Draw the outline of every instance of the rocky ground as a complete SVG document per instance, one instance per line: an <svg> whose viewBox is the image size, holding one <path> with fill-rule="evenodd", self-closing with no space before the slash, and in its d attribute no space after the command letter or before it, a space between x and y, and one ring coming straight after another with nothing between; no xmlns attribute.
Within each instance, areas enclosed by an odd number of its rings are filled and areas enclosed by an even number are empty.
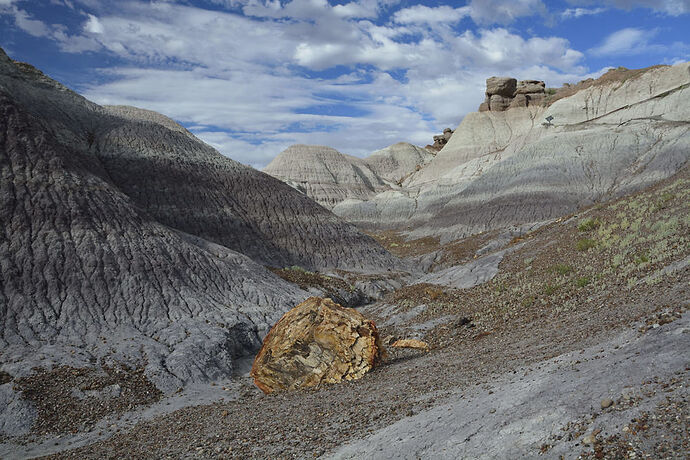
<svg viewBox="0 0 690 460"><path fill-rule="evenodd" d="M177 411L151 411L140 419L125 413L128 424L110 418L115 429L93 435L94 427L72 434L73 426L56 423L52 435L38 428L28 437L4 441L0 456L10 458L51 454L56 458L179 457L300 458L327 455L354 459L366 452L375 457L534 457L541 453L554 458L683 458L687 457L690 316L689 179L688 171L638 194L567 217L509 242L494 278L465 290L430 283L407 286L363 310L376 319L383 338L416 336L431 343L432 351L391 350L383 364L359 381L264 396L241 371L226 399L204 393L206 405L190 399ZM481 247L474 253L486 257Z"/></svg>

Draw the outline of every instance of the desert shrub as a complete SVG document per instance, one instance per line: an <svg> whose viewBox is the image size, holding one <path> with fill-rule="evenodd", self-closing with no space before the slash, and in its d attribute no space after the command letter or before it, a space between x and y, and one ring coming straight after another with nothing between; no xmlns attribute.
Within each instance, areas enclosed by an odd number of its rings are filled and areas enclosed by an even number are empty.
<svg viewBox="0 0 690 460"><path fill-rule="evenodd" d="M554 266L553 265L553 270L559 274L562 275L566 275L574 270L571 266L564 264L558 264Z"/></svg>
<svg viewBox="0 0 690 460"><path fill-rule="evenodd" d="M583 238L579 240L578 240L576 244L576 249L579 251L587 251L592 248L596 246L596 241L592 239L588 238Z"/></svg>
<svg viewBox="0 0 690 460"><path fill-rule="evenodd" d="M548 296L553 294L554 293L555 293L559 286L551 284L547 284L544 288L544 294Z"/></svg>
<svg viewBox="0 0 690 460"><path fill-rule="evenodd" d="M528 296L524 298L523 298L521 302L522 307L526 307L525 308L529 307L534 304L535 300L536 300L534 296Z"/></svg>
<svg viewBox="0 0 690 460"><path fill-rule="evenodd" d="M427 297L431 300L436 300L443 296L445 293L443 289L434 287L433 286L429 286L424 289L424 293L426 297Z"/></svg>
<svg viewBox="0 0 690 460"><path fill-rule="evenodd" d="M649 259L647 255L643 253L640 253L635 257L634 262L639 265L643 263L649 262Z"/></svg>
<svg viewBox="0 0 690 460"><path fill-rule="evenodd" d="M310 274L313 272L310 272L302 267L300 266L294 265L290 267L286 267L286 270L290 270L306 274Z"/></svg>
<svg viewBox="0 0 690 460"><path fill-rule="evenodd" d="M585 232L593 230L599 227L601 223L599 219L591 218L586 218L579 223L577 227L579 231Z"/></svg>
<svg viewBox="0 0 690 460"><path fill-rule="evenodd" d="M581 277L576 280L576 285L581 288L584 287L589 284L590 280L590 278L588 277Z"/></svg>

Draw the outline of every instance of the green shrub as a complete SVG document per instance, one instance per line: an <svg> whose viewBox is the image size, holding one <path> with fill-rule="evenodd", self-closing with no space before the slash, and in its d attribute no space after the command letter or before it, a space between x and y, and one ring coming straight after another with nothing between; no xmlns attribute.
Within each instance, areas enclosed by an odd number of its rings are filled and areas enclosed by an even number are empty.
<svg viewBox="0 0 690 460"><path fill-rule="evenodd" d="M596 246L596 241L592 239L586 238L581 238L583 239L578 240L576 244L576 249L579 251L587 251L592 248Z"/></svg>
<svg viewBox="0 0 690 460"><path fill-rule="evenodd" d="M590 278L588 277L581 277L576 280L576 285L581 288L584 287L589 284L590 280Z"/></svg>
<svg viewBox="0 0 690 460"><path fill-rule="evenodd" d="M544 294L548 296L554 293L558 288L558 286L557 285L547 284L544 288Z"/></svg>
<svg viewBox="0 0 690 460"><path fill-rule="evenodd" d="M534 296L528 296L524 298L523 298L521 302L521 305L526 308L529 307L534 304L535 300Z"/></svg>
<svg viewBox="0 0 690 460"><path fill-rule="evenodd" d="M553 267L554 271L561 275L566 275L574 270L571 266L564 264L558 264Z"/></svg>
<svg viewBox="0 0 690 460"><path fill-rule="evenodd" d="M638 265L639 265L643 263L649 262L649 259L647 255L643 253L640 253L635 257L634 262Z"/></svg>
<svg viewBox="0 0 690 460"><path fill-rule="evenodd" d="M600 219L586 218L579 223L577 227L579 231L585 232L593 230L599 227L601 223L599 220Z"/></svg>

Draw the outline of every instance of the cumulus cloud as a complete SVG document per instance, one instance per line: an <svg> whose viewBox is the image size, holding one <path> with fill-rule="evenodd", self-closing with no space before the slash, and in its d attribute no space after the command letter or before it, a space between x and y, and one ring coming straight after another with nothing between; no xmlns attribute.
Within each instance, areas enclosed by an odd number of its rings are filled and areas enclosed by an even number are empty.
<svg viewBox="0 0 690 460"><path fill-rule="evenodd" d="M97 17L91 14L88 14L88 19L83 26L85 31L90 33L97 34L102 34L104 31L104 29Z"/></svg>
<svg viewBox="0 0 690 460"><path fill-rule="evenodd" d="M405 8L398 11L393 15L393 20L398 23L405 24L415 24L424 23L428 24L449 23L454 23L471 14L471 7L463 7L455 8L445 5L437 7L430 7L423 5L416 5L411 7Z"/></svg>
<svg viewBox="0 0 690 460"><path fill-rule="evenodd" d="M550 78L550 85L590 75L582 65L583 55L561 37L526 37L508 28L488 26L546 12L541 0L471 2L462 8L419 6L399 9L388 22L379 18L382 12L396 4L398 0L355 0L334 6L324 0L216 0L226 10L208 10L175 2L128 2L111 9L104 3L82 16L79 34L70 36L66 30L47 25L47 33L66 51L98 50L115 54L130 65L103 70L104 82L81 88L86 97L103 104L128 104L158 111L184 123L190 130L231 158L260 167L292 143L326 144L348 154L363 155L401 140L424 145L443 127L456 127L465 113L476 109L483 98L484 80L490 75L511 75L521 78ZM453 27L464 17L486 26L460 32ZM74 0L81 5L101 0Z"/></svg>
<svg viewBox="0 0 690 460"><path fill-rule="evenodd" d="M561 17L564 19L578 18L584 16L597 15L608 10L605 8L568 8L561 13Z"/></svg>
<svg viewBox="0 0 690 460"><path fill-rule="evenodd" d="M650 40L657 34L657 30L650 30L635 28L626 28L615 32L606 37L604 41L598 46L589 51L596 56L604 56L627 55L638 54L653 51L661 51L664 47L650 44Z"/></svg>

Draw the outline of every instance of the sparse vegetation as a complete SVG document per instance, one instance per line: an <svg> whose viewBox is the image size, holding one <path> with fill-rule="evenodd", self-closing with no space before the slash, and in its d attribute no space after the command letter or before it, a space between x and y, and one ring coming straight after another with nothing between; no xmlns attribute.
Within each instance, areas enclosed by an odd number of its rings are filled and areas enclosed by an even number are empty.
<svg viewBox="0 0 690 460"><path fill-rule="evenodd" d="M560 275L566 275L572 272L574 268L570 266L565 264L558 264L553 267L554 271Z"/></svg>
<svg viewBox="0 0 690 460"><path fill-rule="evenodd" d="M556 292L558 290L559 286L551 284L547 284L544 288L544 291L543 291L546 296L549 296Z"/></svg>
<svg viewBox="0 0 690 460"><path fill-rule="evenodd" d="M590 278L588 277L578 277L575 283L577 287L581 288L587 286L590 282Z"/></svg>
<svg viewBox="0 0 690 460"><path fill-rule="evenodd" d="M592 231L593 230L599 227L601 223L599 219L593 218L590 217L583 220L579 223L577 227L579 231L584 232Z"/></svg>
<svg viewBox="0 0 690 460"><path fill-rule="evenodd" d="M582 238L577 241L576 245L576 249L579 251L587 251L592 248L594 248L597 244L595 240L588 238Z"/></svg>

